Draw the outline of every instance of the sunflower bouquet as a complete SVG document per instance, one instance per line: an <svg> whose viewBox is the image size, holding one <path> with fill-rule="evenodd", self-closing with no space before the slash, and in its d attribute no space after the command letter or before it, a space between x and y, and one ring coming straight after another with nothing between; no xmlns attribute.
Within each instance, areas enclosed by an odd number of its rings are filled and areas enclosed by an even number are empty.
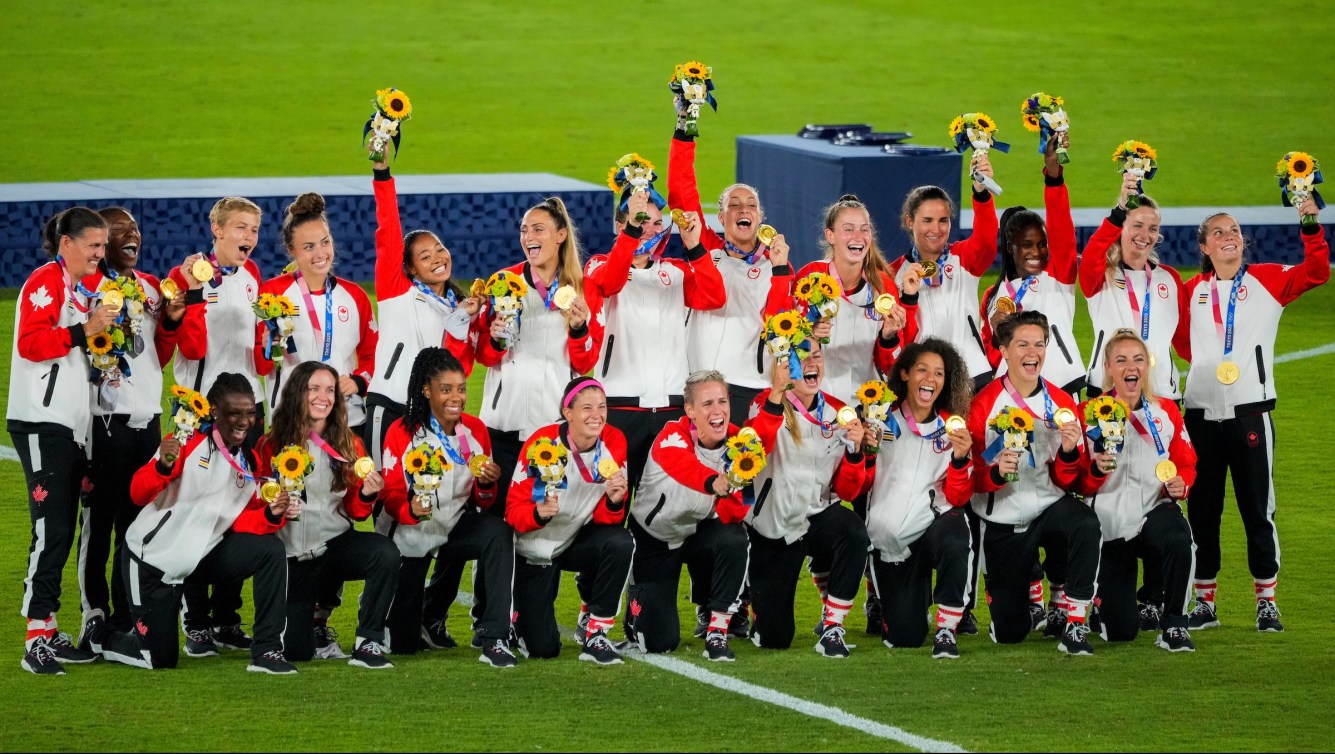
<svg viewBox="0 0 1335 754"><path fill-rule="evenodd" d="M434 494L440 487L445 473L453 467L441 450L426 443L418 443L406 453L403 460L404 470L411 482L412 491L418 504L422 506L431 507ZM429 512L422 520L428 520L431 516Z"/></svg>
<svg viewBox="0 0 1335 754"><path fill-rule="evenodd" d="M523 277L507 270L501 270L488 277L484 287L484 292L488 296L492 310L504 321L508 329L513 329L514 324L523 313L523 300L528 290L528 286Z"/></svg>
<svg viewBox="0 0 1335 754"><path fill-rule="evenodd" d="M812 327L810 322L795 310L787 310L769 317L764 328L765 345L770 354L777 360L788 362L791 377L795 380L802 378L801 361L809 356L810 349L803 347L812 336Z"/></svg>
<svg viewBox="0 0 1335 754"><path fill-rule="evenodd" d="M252 305L252 309L260 321L264 323L269 333L265 346L265 358L272 360L276 349L281 357L285 351L295 353L296 345L294 340L296 308L293 302L287 297L281 294L261 293ZM278 336L278 341L275 345L274 335Z"/></svg>
<svg viewBox="0 0 1335 754"><path fill-rule="evenodd" d="M306 478L314 471L315 463L313 456L303 446L294 444L283 447L278 454L272 458L272 465L278 477L278 482L282 489L292 495L299 495L304 491ZM301 520L299 511L291 520Z"/></svg>
<svg viewBox="0 0 1335 754"><path fill-rule="evenodd" d="M1035 423L1034 416L1024 408L1006 406L988 422L988 426L1000 434L1003 448L1007 450L1017 450L1022 451L1028 449L1032 440ZM1019 479L1018 473L1012 472L1005 475L1006 481L1013 482Z"/></svg>
<svg viewBox="0 0 1335 754"><path fill-rule="evenodd" d="M636 153L629 153L620 158L609 170L607 184L612 191L620 193L619 211L623 213L627 212L629 196L636 192L646 192L649 198L660 210L666 207L667 202L652 184L657 178L652 162ZM642 223L649 219L646 213L641 213L635 220Z"/></svg>
<svg viewBox="0 0 1335 754"><path fill-rule="evenodd" d="M563 489L567 487L566 471L569 460L569 452L565 446L553 438L539 437L530 445L526 453L527 475L534 480L532 498L533 502L540 502L547 496L549 489Z"/></svg>
<svg viewBox="0 0 1335 754"><path fill-rule="evenodd" d="M963 113L951 122L948 131L957 152L962 153L972 147L974 155L971 165L971 179L982 185L993 195L1001 195L1002 189L993 179L978 172L975 167L978 159L993 149L1005 153L1009 151L1009 144L995 140L997 123L985 113Z"/></svg>
<svg viewBox="0 0 1335 754"><path fill-rule="evenodd" d="M1127 197L1126 206L1129 211L1140 206L1140 198L1143 194L1143 181L1152 179L1157 171L1157 152L1146 143L1134 140L1126 140L1116 147L1112 158L1115 163L1121 163L1121 173L1129 173L1137 178L1137 194Z"/></svg>
<svg viewBox="0 0 1335 754"><path fill-rule="evenodd" d="M1046 152L1047 145L1054 137L1069 130L1069 119L1063 108L1064 100L1060 97L1038 92L1027 98L1022 104L1021 109L1024 127L1028 130L1040 134L1038 151L1042 154ZM1057 159L1060 164L1069 164L1068 150L1059 143L1056 152Z"/></svg>
<svg viewBox="0 0 1335 754"><path fill-rule="evenodd" d="M833 276L826 273L814 272L798 281L794 290L794 297L806 307L806 316L813 326L818 322L831 320L838 314L840 302L840 286ZM829 344L829 338L820 338L822 344Z"/></svg>
<svg viewBox="0 0 1335 754"><path fill-rule="evenodd" d="M131 375L129 360L143 352L144 342L141 334L146 300L145 291L134 276L125 275L114 278L106 277L98 288L96 295L101 305L117 313L117 317L106 330L93 335L88 342L91 366L89 381L98 386L98 400L104 410L114 410L116 389L119 379Z"/></svg>
<svg viewBox="0 0 1335 754"><path fill-rule="evenodd" d="M1084 411L1084 422L1086 426L1086 434L1095 444L1096 448L1102 448L1104 453L1119 454L1125 441L1125 425L1130 412L1129 406L1122 399L1109 395L1103 395L1087 402Z"/></svg>
<svg viewBox="0 0 1335 754"><path fill-rule="evenodd" d="M702 105L708 104L717 112L717 102L713 94L712 68L697 61L691 61L676 66L668 87L674 93L678 111L679 127L689 136L697 136L699 132L698 122Z"/></svg>
<svg viewBox="0 0 1335 754"><path fill-rule="evenodd" d="M1325 203L1315 186L1324 182L1318 161L1308 153L1295 151L1286 153L1276 166L1276 173L1282 193L1282 206L1291 207L1301 206L1308 198L1312 198L1319 209L1325 208ZM1318 222L1315 216L1303 215L1300 222L1304 225L1314 225Z"/></svg>
<svg viewBox="0 0 1335 754"><path fill-rule="evenodd" d="M726 445L724 474L730 486L734 491L749 487L757 476L766 466L767 458L763 445L755 431L747 428L727 440Z"/></svg>
<svg viewBox="0 0 1335 754"><path fill-rule="evenodd" d="M370 134L371 160L382 163L386 158L386 148L391 141L397 154L400 142L399 124L411 118L412 106L409 97L403 92L391 87L386 89L377 90L373 104L376 111L364 126L362 137L364 143Z"/></svg>
<svg viewBox="0 0 1335 754"><path fill-rule="evenodd" d="M859 404L858 415L874 427L878 437L878 444L868 451L873 453L877 452L880 440L894 441L899 435L898 426L891 416L891 409L897 397L885 382L877 378L863 383L857 390L856 398Z"/></svg>
<svg viewBox="0 0 1335 754"><path fill-rule="evenodd" d="M211 407L206 397L198 392L179 385L173 385L170 390L172 397L172 420L174 424L173 434L180 444L184 445L195 432L200 431L211 419Z"/></svg>

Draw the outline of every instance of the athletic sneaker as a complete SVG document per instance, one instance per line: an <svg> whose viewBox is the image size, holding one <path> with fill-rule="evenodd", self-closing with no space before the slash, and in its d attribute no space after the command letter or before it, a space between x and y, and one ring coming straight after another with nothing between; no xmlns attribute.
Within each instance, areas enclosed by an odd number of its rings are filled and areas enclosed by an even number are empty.
<svg viewBox="0 0 1335 754"><path fill-rule="evenodd" d="M1087 638L1090 629L1083 623L1071 621L1065 624L1058 650L1071 656L1092 655L1093 650Z"/></svg>
<svg viewBox="0 0 1335 754"><path fill-rule="evenodd" d="M1048 614L1041 604L1030 602L1028 607L1031 618L1031 632L1042 631L1046 628Z"/></svg>
<svg viewBox="0 0 1335 754"><path fill-rule="evenodd" d="M1221 626L1220 621L1218 620L1214 604L1198 598L1196 606L1188 616L1188 628L1193 631L1206 629ZM1259 605L1258 607L1258 619L1259 617Z"/></svg>
<svg viewBox="0 0 1335 754"><path fill-rule="evenodd" d="M444 618L427 625L423 625L421 629L421 640L429 649L456 649L458 645L449 632Z"/></svg>
<svg viewBox="0 0 1335 754"><path fill-rule="evenodd" d="M81 664L92 663L97 659L98 655L90 651L79 649L74 643L72 638L69 634L61 632L52 639L48 640L48 645L56 660L63 664Z"/></svg>
<svg viewBox="0 0 1335 754"><path fill-rule="evenodd" d="M1151 604L1138 604L1138 612L1141 631L1156 631L1160 629L1160 610L1158 606Z"/></svg>
<svg viewBox="0 0 1335 754"><path fill-rule="evenodd" d="M315 645L315 659L347 659L348 655L344 652L338 642L338 635L335 629L326 625L318 625L314 627Z"/></svg>
<svg viewBox="0 0 1335 754"><path fill-rule="evenodd" d="M1256 622L1258 631L1276 633L1285 631L1279 619L1280 614L1273 599L1262 599L1257 601L1257 615Z"/></svg>
<svg viewBox="0 0 1335 754"><path fill-rule="evenodd" d="M735 656L729 646L727 633L723 631L709 631L705 640L705 649L702 654L707 660L718 662L730 662L735 661Z"/></svg>
<svg viewBox="0 0 1335 754"><path fill-rule="evenodd" d="M884 622L882 616L882 611L879 599L868 595L864 604L864 614L867 620L865 632L869 635L879 636L884 633Z"/></svg>
<svg viewBox="0 0 1335 754"><path fill-rule="evenodd" d="M1047 611L1043 623L1043 638L1063 640L1067 623L1066 615L1058 609L1052 608Z"/></svg>
<svg viewBox="0 0 1335 754"><path fill-rule="evenodd" d="M1155 645L1170 652L1194 652L1195 648L1190 636L1188 629L1180 627L1165 628L1155 641Z"/></svg>
<svg viewBox="0 0 1335 754"><path fill-rule="evenodd" d="M501 668L515 667L518 661L508 647L505 639L495 639L484 645L479 660L494 667Z"/></svg>
<svg viewBox="0 0 1335 754"><path fill-rule="evenodd" d="M971 610L965 610L957 626L956 631L956 635L977 635L979 632L977 620Z"/></svg>
<svg viewBox="0 0 1335 754"><path fill-rule="evenodd" d="M849 656L850 652L844 640L845 628L841 625L830 625L824 630L819 641L815 646L815 651L825 657L838 658L845 658Z"/></svg>
<svg viewBox="0 0 1335 754"><path fill-rule="evenodd" d="M743 604L738 611L733 614L730 620L728 632L731 636L738 638L748 638L750 634L751 624L749 616L749 604Z"/></svg>
<svg viewBox="0 0 1335 754"><path fill-rule="evenodd" d="M576 628L574 633L575 641L582 645L587 638L588 632L588 626L590 614L584 613L578 619Z"/></svg>
<svg viewBox="0 0 1335 754"><path fill-rule="evenodd" d="M143 647L136 634L111 631L105 638L102 655L105 660L145 669L152 670L152 664L144 657Z"/></svg>
<svg viewBox="0 0 1335 754"><path fill-rule="evenodd" d="M590 661L600 665L608 665L623 664L623 659L603 630L598 630L588 634L578 659L582 661Z"/></svg>
<svg viewBox="0 0 1335 754"><path fill-rule="evenodd" d="M946 627L939 628L934 636L932 656L935 659L959 659L959 653L956 632Z"/></svg>
<svg viewBox="0 0 1335 754"><path fill-rule="evenodd" d="M53 653L44 637L36 637L21 660L21 667L31 673L42 675L64 675L65 671Z"/></svg>
<svg viewBox="0 0 1335 754"><path fill-rule="evenodd" d="M347 663L351 666L360 667L373 670L380 669L390 669L394 666L385 656L385 650L380 643L370 640L361 640Z"/></svg>
<svg viewBox="0 0 1335 754"><path fill-rule="evenodd" d="M99 654L102 652L102 646L110 630L110 626L101 611L97 610L84 624L77 645L79 649Z"/></svg>
<svg viewBox="0 0 1335 754"><path fill-rule="evenodd" d="M197 658L218 656L218 647L211 632L207 630L186 630L185 652L188 656Z"/></svg>
<svg viewBox="0 0 1335 754"><path fill-rule="evenodd" d="M703 639L709 631L709 625L711 616L709 611L703 607L698 606L696 613L697 620L693 632L694 637Z"/></svg>
<svg viewBox="0 0 1335 754"><path fill-rule="evenodd" d="M289 675L298 673L296 666L289 662L280 650L272 650L258 657L253 657L246 671L276 675Z"/></svg>
<svg viewBox="0 0 1335 754"><path fill-rule="evenodd" d="M254 640L243 630L241 624L216 627L213 630L214 641L221 647L234 650L247 651L251 649Z"/></svg>

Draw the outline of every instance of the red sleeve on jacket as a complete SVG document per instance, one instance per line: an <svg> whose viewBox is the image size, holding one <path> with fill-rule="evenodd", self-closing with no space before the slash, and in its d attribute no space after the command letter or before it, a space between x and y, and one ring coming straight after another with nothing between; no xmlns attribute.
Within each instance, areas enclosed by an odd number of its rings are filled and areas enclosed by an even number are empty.
<svg viewBox="0 0 1335 754"><path fill-rule="evenodd" d="M1182 286L1179 297L1179 316L1178 325L1173 337L1173 348L1179 356L1188 362L1192 361L1191 346L1191 306L1192 300L1197 294L1197 288L1209 283L1212 279L1203 274L1198 274Z"/></svg>
<svg viewBox="0 0 1335 754"><path fill-rule="evenodd" d="M1187 489L1182 499L1188 498L1197 476L1197 454L1185 428L1183 418L1175 401L1161 397L1157 399L1160 407L1169 416L1174 428L1174 436L1168 448L1169 459L1176 465L1178 474L1186 485Z"/></svg>
<svg viewBox="0 0 1335 754"><path fill-rule="evenodd" d="M393 422L386 432L382 455L385 460L386 468L382 470L385 484L379 495L379 500L383 503L384 509L401 525L415 525L419 522L412 514L409 502L409 490L403 464L411 439L401 418ZM388 461L393 458L392 468Z"/></svg>
<svg viewBox="0 0 1335 754"><path fill-rule="evenodd" d="M998 219L993 197L989 194L987 199L982 202L973 201L974 215L973 230L969 238L957 242L950 247L951 251L957 255L963 268L976 277L982 277L994 263L997 253Z"/></svg>
<svg viewBox="0 0 1335 754"><path fill-rule="evenodd" d="M745 425L752 428L758 435L762 445L768 453L772 452L777 442L778 432L784 427L785 417L782 402L776 404L769 401L772 389L767 387L759 393L754 400L752 406L753 415L748 419ZM730 436L735 434L735 431L730 431Z"/></svg>
<svg viewBox="0 0 1335 754"><path fill-rule="evenodd" d="M604 525L620 525L624 522L628 507L630 492L628 489L620 503L614 503L604 494L595 507L592 514L593 523ZM618 466L625 467L627 454L627 443L624 435L621 431L610 425L605 425L601 438L605 450L613 460L617 462Z"/></svg>
<svg viewBox="0 0 1335 754"><path fill-rule="evenodd" d="M705 223L694 167L696 147L695 141L684 141L673 138L670 143L668 177L668 203L670 207L698 213L702 221L701 244L708 250L723 248L725 241Z"/></svg>
<svg viewBox="0 0 1335 754"><path fill-rule="evenodd" d="M506 349L498 349L493 346L490 333L492 324L497 316L489 303L485 303L470 327L470 341L474 342L474 355L476 362L489 368L499 365L505 354Z"/></svg>
<svg viewBox="0 0 1335 754"><path fill-rule="evenodd" d="M491 457L492 447L488 428L480 419L473 415L463 414L460 419L464 426L478 443L481 447L473 449L473 453ZM485 484L475 478L472 495L474 503L485 510L491 509L498 499L501 486L506 480L498 480L490 484Z"/></svg>
<svg viewBox="0 0 1335 754"><path fill-rule="evenodd" d="M276 533L286 525L288 519L284 516L279 517L276 522L268 516L268 503L261 498L257 487L250 500L231 525L230 529L235 532L263 535ZM272 463L273 450L268 436L264 436L254 450L256 476L273 476Z"/></svg>
<svg viewBox="0 0 1335 754"><path fill-rule="evenodd" d="M412 285L403 268L403 235L397 200L395 181L392 177L384 181L373 180L377 225L375 233L376 260L375 269L375 288L377 299L391 298L401 294Z"/></svg>
<svg viewBox="0 0 1335 754"><path fill-rule="evenodd" d="M154 335L154 348L160 365L164 366L168 364L175 350L179 331L179 322L171 330L163 325L169 320L165 314L166 305L164 300ZM150 288L159 295L161 301L161 282L154 276L140 272L136 272L139 281L146 291Z"/></svg>
<svg viewBox="0 0 1335 754"><path fill-rule="evenodd" d="M191 361L200 361L206 356L208 344L208 335L206 309L206 304L202 298L204 288L191 291L179 267L171 270L170 277L185 294L187 298L186 310L177 332L177 345L184 359ZM201 299L190 303L191 293Z"/></svg>
<svg viewBox="0 0 1335 754"><path fill-rule="evenodd" d="M879 331L873 345L872 360L878 371L884 374L890 374L897 357L904 347L916 340L920 328L917 300L915 296L911 302L903 301L893 278L883 274L882 279L885 291L896 298L905 310L906 316L905 325L896 333L897 339L894 345L888 347L882 344Z"/></svg>
<svg viewBox="0 0 1335 754"><path fill-rule="evenodd" d="M568 330L566 348L573 371L578 374L587 374L596 366L601 349L605 327L599 322L603 300L596 290L585 288L585 299L589 309L589 319L585 324L586 334L577 334Z"/></svg>
<svg viewBox="0 0 1335 754"><path fill-rule="evenodd" d="M156 455L137 470L132 478L130 488L130 497L136 506L145 506L158 497L173 481L179 478L182 474L184 458L199 444L207 439L207 435L198 432L188 440L174 464L170 473L164 476L158 472Z"/></svg>
<svg viewBox="0 0 1335 754"><path fill-rule="evenodd" d="M673 480L693 491L713 495L712 480L721 473L701 463L696 455L688 418L683 418L677 421L666 424L655 438L650 453L654 461L658 463Z"/></svg>
<svg viewBox="0 0 1335 754"><path fill-rule="evenodd" d="M707 251L694 259L688 259L687 263L675 262L684 274L684 303L688 308L703 311L715 310L724 307L726 303L726 289L721 275L711 255Z"/></svg>
<svg viewBox="0 0 1335 754"><path fill-rule="evenodd" d="M740 491L715 500L715 512L722 524L734 524L742 522L750 509L743 501Z"/></svg>
<svg viewBox="0 0 1335 754"><path fill-rule="evenodd" d="M998 282L986 289L980 299L980 336L983 342L986 357L994 370L999 366L1002 359L1000 349L994 344L994 335L991 321L988 315L988 301L992 291L1002 283Z"/></svg>
<svg viewBox="0 0 1335 754"><path fill-rule="evenodd" d="M1303 232L1302 237L1304 248L1304 262L1298 265L1289 266L1274 264L1260 264L1249 266L1247 272L1252 275L1285 307L1298 298L1303 293L1327 282L1330 276L1330 249L1320 226L1310 226L1318 229L1315 233Z"/></svg>
<svg viewBox="0 0 1335 754"><path fill-rule="evenodd" d="M1109 218L1105 218L1087 244L1079 261L1078 277L1082 294L1087 298L1092 297L1102 289L1106 282L1107 262L1107 251L1120 238L1123 228L1113 223Z"/></svg>
<svg viewBox="0 0 1335 754"><path fill-rule="evenodd" d="M266 324L257 318L256 322L253 355L255 365L257 372L260 376L269 376L274 371L274 361L265 357L265 345L270 339L270 334ZM290 272L266 281L262 283L259 289L259 294L285 295L285 291L293 284L294 277ZM304 311L301 316L308 316Z"/></svg>
<svg viewBox="0 0 1335 754"><path fill-rule="evenodd" d="M959 467L954 463L952 450L951 460L948 464L944 479L943 490L946 500L952 507L962 507L970 501L974 491L973 473L974 469L973 459L981 453L976 441L963 468ZM944 420L949 419L951 414L943 410L940 417Z"/></svg>
<svg viewBox="0 0 1335 754"><path fill-rule="evenodd" d="M634 253L641 239L628 235L623 231L617 235L616 240L610 254L594 256L586 266L584 288L595 287L601 297L605 298L618 294L626 286L634 257ZM600 260L600 264L593 265L594 258Z"/></svg>
<svg viewBox="0 0 1335 754"><path fill-rule="evenodd" d="M19 315L16 348L22 358L35 362L49 361L63 357L74 347L74 337L67 327L58 324L69 294L58 264L48 264L37 270L25 283L18 301Z"/></svg>
<svg viewBox="0 0 1335 754"><path fill-rule="evenodd" d="M1053 458L1049 460L1049 476L1060 489L1084 495L1094 494L1106 480L1106 476L1095 474L1091 465L1091 459L1082 436L1075 449L1076 457L1073 461L1063 460L1060 445ZM1068 408L1080 416L1076 402L1058 387L1048 382L1046 386L1050 396L1058 408Z"/></svg>
<svg viewBox="0 0 1335 754"><path fill-rule="evenodd" d="M1052 277L1064 285L1074 285L1077 281L1078 248L1076 232L1071 214L1069 195L1065 182L1055 185L1046 185L1044 190L1045 210L1045 217L1050 255L1047 270Z"/></svg>
<svg viewBox="0 0 1335 754"><path fill-rule="evenodd" d="M781 267L776 266L771 276L770 285L764 308L761 313L762 322L774 313L794 308L795 304L792 293L795 278L793 276L790 266L785 265Z"/></svg>
<svg viewBox="0 0 1335 754"><path fill-rule="evenodd" d="M344 496L343 506L349 517L356 521L364 521L372 514L376 497L365 501L361 496L362 485L354 474L349 473L347 490ZM353 460L368 455L360 438L353 435Z"/></svg>
<svg viewBox="0 0 1335 754"><path fill-rule="evenodd" d="M995 463L990 463L983 457L986 447L987 425L991 417L991 411L1001 387L1000 381L993 381L975 396L971 405L967 424L972 438L974 469L973 479L975 493L990 493L1001 489L1003 485L997 484L994 480L991 473Z"/></svg>
<svg viewBox="0 0 1335 754"><path fill-rule="evenodd" d="M536 505L532 499L534 480L527 473L527 454L534 441L540 437L557 438L559 434L557 425L548 425L537 430L522 446L515 468L515 474L510 483L506 500L505 519L519 535L542 528L535 518Z"/></svg>

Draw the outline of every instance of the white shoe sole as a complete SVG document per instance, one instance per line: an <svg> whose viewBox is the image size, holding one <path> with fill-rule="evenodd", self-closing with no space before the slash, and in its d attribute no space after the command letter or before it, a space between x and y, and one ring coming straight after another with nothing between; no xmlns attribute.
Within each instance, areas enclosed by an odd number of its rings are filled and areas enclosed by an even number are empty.
<svg viewBox="0 0 1335 754"><path fill-rule="evenodd" d="M358 667L370 670L381 670L392 669L394 666L390 663L386 663L385 665L375 666L370 665L360 660L354 658L349 660L347 664L354 667Z"/></svg>
<svg viewBox="0 0 1335 754"><path fill-rule="evenodd" d="M848 653L840 654L827 654L824 650L824 646L819 643L814 646L814 651L821 656L833 659L845 659L849 656Z"/></svg>
<svg viewBox="0 0 1335 754"><path fill-rule="evenodd" d="M108 650L103 653L103 657L106 661L119 663L129 666L150 670L152 669L151 663L147 660L141 657L135 657Z"/></svg>
<svg viewBox="0 0 1335 754"><path fill-rule="evenodd" d="M1160 636L1155 639L1155 646L1171 653L1194 652L1195 650L1194 646L1190 646L1174 648L1169 647L1167 643L1164 642Z"/></svg>
<svg viewBox="0 0 1335 754"><path fill-rule="evenodd" d="M259 673L271 675L296 675L298 671L294 669L289 671L276 671L253 665L249 665L247 668L247 672Z"/></svg>
<svg viewBox="0 0 1335 754"><path fill-rule="evenodd" d="M98 658L97 654L89 659L72 659L56 656L55 658L61 665L72 664L89 664L95 662Z"/></svg>
<svg viewBox="0 0 1335 754"><path fill-rule="evenodd" d="M59 672L51 673L41 673L31 667L26 659L21 660L21 665L22 669L35 675L64 675L65 673L64 668L59 668Z"/></svg>
<svg viewBox="0 0 1335 754"><path fill-rule="evenodd" d="M1069 656L1092 656L1093 653L1092 649L1086 650L1073 651L1069 650L1065 644L1059 644L1058 648L1060 652Z"/></svg>
<svg viewBox="0 0 1335 754"><path fill-rule="evenodd" d="M185 655L192 658L197 658L218 657L219 655L218 651L214 650L203 652L192 652L188 649L184 651Z"/></svg>
<svg viewBox="0 0 1335 754"><path fill-rule="evenodd" d="M1197 626L1190 626L1188 630L1195 631L1202 630L1221 626L1221 622L1217 620L1213 620Z"/></svg>
<svg viewBox="0 0 1335 754"><path fill-rule="evenodd" d="M961 657L957 654L941 653L933 653L932 656L933 659L940 659L957 660Z"/></svg>
<svg viewBox="0 0 1335 754"><path fill-rule="evenodd" d="M707 660L713 662L735 662L735 657L719 657L715 658L711 657L707 651L703 651L702 656Z"/></svg>
<svg viewBox="0 0 1335 754"><path fill-rule="evenodd" d="M490 666L491 667L503 669L517 667L517 663L505 665L506 664L497 664L493 662L485 655L479 655L479 661Z"/></svg>
<svg viewBox="0 0 1335 754"><path fill-rule="evenodd" d="M1258 632L1265 633L1283 633L1285 629L1281 628L1258 628Z"/></svg>
<svg viewBox="0 0 1335 754"><path fill-rule="evenodd" d="M578 657L579 661L591 662L599 666L606 666L619 665L624 663L623 658L617 658L611 661L605 662L601 662L589 655L581 653Z"/></svg>

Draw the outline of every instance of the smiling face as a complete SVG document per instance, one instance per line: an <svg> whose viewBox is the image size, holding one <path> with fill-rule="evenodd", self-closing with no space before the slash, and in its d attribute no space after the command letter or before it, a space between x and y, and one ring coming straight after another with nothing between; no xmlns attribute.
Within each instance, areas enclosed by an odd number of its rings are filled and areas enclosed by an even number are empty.
<svg viewBox="0 0 1335 754"><path fill-rule="evenodd" d="M861 266L869 251L873 233L870 219L866 209L851 207L840 211L831 228L825 229L825 238L833 253L835 261Z"/></svg>
<svg viewBox="0 0 1335 754"><path fill-rule="evenodd" d="M429 232L419 234L411 241L408 253L409 266L407 271L410 276L428 286L439 285L449 280L452 272L452 255L437 236Z"/></svg>
<svg viewBox="0 0 1335 754"><path fill-rule="evenodd" d="M568 424L570 440L578 447L586 450L599 438L606 423L607 413L606 396L602 389L589 386L576 395L562 411L562 415Z"/></svg>
<svg viewBox="0 0 1335 754"><path fill-rule="evenodd" d="M719 382L710 381L695 385L691 398L684 404L684 411L696 428L698 438L703 445L711 448L716 447L727 439L730 410L730 404L726 384Z"/></svg>
<svg viewBox="0 0 1335 754"><path fill-rule="evenodd" d="M527 261L532 267L556 268L559 262L559 252L561 244L565 241L568 235L567 229L559 228L556 217L543 208L534 208L525 214L520 230L520 241Z"/></svg>
<svg viewBox="0 0 1335 754"><path fill-rule="evenodd" d="M1137 338L1125 338L1114 344L1105 363L1105 372L1113 388L1123 400L1133 407L1139 402L1147 380L1150 367L1145 344Z"/></svg>
<svg viewBox="0 0 1335 754"><path fill-rule="evenodd" d="M934 259L944 252L947 245L952 226L949 203L939 199L930 199L922 202L912 217L904 219L905 228L910 232L914 244L921 254Z"/></svg>
<svg viewBox="0 0 1335 754"><path fill-rule="evenodd" d="M1232 215L1223 214L1210 220L1207 224L1204 235L1204 240L1200 246L1202 253L1209 257L1216 268L1233 268L1240 264L1245 246L1240 228Z"/></svg>
<svg viewBox="0 0 1335 754"><path fill-rule="evenodd" d="M809 402L820 389L824 373L824 359L819 340L813 339L808 342L812 349L808 357L801 362L802 380L794 384L793 391L803 402Z"/></svg>
<svg viewBox="0 0 1335 754"><path fill-rule="evenodd" d="M305 399L308 423L322 422L328 419L335 406L337 379L331 372L325 369L318 369L311 374L307 384Z"/></svg>
<svg viewBox="0 0 1335 754"><path fill-rule="evenodd" d="M900 371L900 377L907 386L905 399L914 413L919 413L925 410L929 411L933 408L937 396L941 395L946 381L945 363L939 354L931 352L923 352L909 369Z"/></svg>
<svg viewBox="0 0 1335 754"><path fill-rule="evenodd" d="M109 223L108 240L105 257L109 265L118 272L124 273L135 268L139 257L139 251L142 241L138 226L133 216L126 211L117 209L106 213L105 218Z"/></svg>
<svg viewBox="0 0 1335 754"><path fill-rule="evenodd" d="M1011 341L1000 348L1007 364L1008 372L1014 380L1018 379L1028 383L1036 384L1040 376L1046 356L1047 334L1043 328L1036 325L1021 325L1015 329Z"/></svg>
<svg viewBox="0 0 1335 754"><path fill-rule="evenodd" d="M256 420L256 405L253 396L236 393L227 393L213 404L213 411L216 421L216 426L224 442L230 450L241 446Z"/></svg>
<svg viewBox="0 0 1335 754"><path fill-rule="evenodd" d="M444 427L452 427L459 421L463 413L467 394L466 376L461 372L453 371L443 371L429 378L423 389L423 394L427 401L432 413Z"/></svg>
<svg viewBox="0 0 1335 754"><path fill-rule="evenodd" d="M330 274L334 260L334 246L327 222L321 220L311 220L293 228L291 245L288 250L297 264L299 269L304 277L320 279Z"/></svg>
<svg viewBox="0 0 1335 754"><path fill-rule="evenodd" d="M756 241L756 236L762 217L758 196L752 191L743 187L737 187L728 193L725 202L720 208L718 218L723 225L726 238L734 244L745 249L751 249Z"/></svg>
<svg viewBox="0 0 1335 754"><path fill-rule="evenodd" d="M229 267L240 266L248 259L257 246L260 223L259 215L249 212L236 211L231 213L222 219L221 223L215 223L211 225L214 238L214 248L217 259L220 265Z"/></svg>
<svg viewBox="0 0 1335 754"><path fill-rule="evenodd" d="M106 254L108 243L108 229L87 227L78 237L61 236L59 240L59 256L64 260L70 276L76 280L95 273Z"/></svg>
<svg viewBox="0 0 1335 754"><path fill-rule="evenodd" d="M1141 206L1128 213L1120 238L1122 260L1128 267L1139 270L1144 268L1150 253L1159 241L1160 215L1156 208Z"/></svg>
<svg viewBox="0 0 1335 754"><path fill-rule="evenodd" d="M1008 250L1012 256L1019 275L1024 276L1038 275L1045 270L1049 257L1048 243L1046 233L1038 226L1028 226L1021 231L1011 242Z"/></svg>

